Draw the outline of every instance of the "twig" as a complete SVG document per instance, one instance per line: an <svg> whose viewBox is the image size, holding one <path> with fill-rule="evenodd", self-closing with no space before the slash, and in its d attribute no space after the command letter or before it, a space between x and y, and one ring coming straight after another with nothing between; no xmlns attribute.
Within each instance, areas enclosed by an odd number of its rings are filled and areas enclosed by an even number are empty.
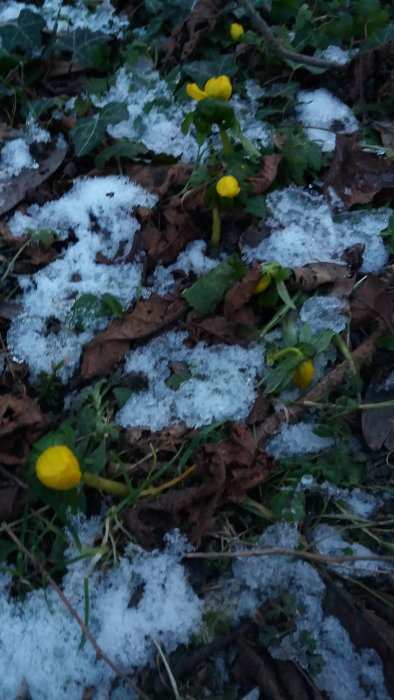
<svg viewBox="0 0 394 700"><path fill-rule="evenodd" d="M256 440L261 446L279 427L285 420L289 423L294 423L301 418L308 402L316 402L329 391L339 386L343 379L346 372L349 368L349 361L344 361L336 367L303 397L301 405L288 405L286 414L283 410L272 415L255 429ZM375 350L375 342L382 332L380 328L376 330L362 343L352 352L352 357L354 362L361 363L367 360Z"/></svg>
<svg viewBox="0 0 394 700"><path fill-rule="evenodd" d="M135 685L136 684L126 675L124 671L113 662L99 645L94 637L66 596L42 564L26 547L20 540L11 528L4 521L1 526L1 530L5 531L10 538L32 563L40 572L59 596L70 612L80 627L84 635L90 642L95 650L97 657L103 660L137 695L142 700L153 700Z"/></svg>
<svg viewBox="0 0 394 700"><path fill-rule="evenodd" d="M284 58L295 62L322 68L332 69L344 71L347 67L347 64L343 64L325 59L302 54L285 48L277 37L276 38L269 26L253 6L249 0L236 0L238 5L242 6L249 17L256 30L258 30L274 53L278 54Z"/></svg>
<svg viewBox="0 0 394 700"><path fill-rule="evenodd" d="M247 558L257 556L282 556L299 558L322 563L329 565L339 565L347 562L360 561L381 561L389 563L394 563L394 556L386 555L348 555L329 557L316 553L275 547L277 548L268 548L223 552L194 552L185 554L183 558L188 559L205 559L228 558Z"/></svg>

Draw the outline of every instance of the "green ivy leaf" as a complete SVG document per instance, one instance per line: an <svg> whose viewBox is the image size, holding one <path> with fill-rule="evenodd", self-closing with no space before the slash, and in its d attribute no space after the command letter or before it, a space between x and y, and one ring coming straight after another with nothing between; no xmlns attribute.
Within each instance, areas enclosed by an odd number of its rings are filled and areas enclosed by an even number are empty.
<svg viewBox="0 0 394 700"><path fill-rule="evenodd" d="M45 22L39 13L27 9L23 9L15 23L0 27L0 41L2 45L2 49L7 53L11 53L14 49L18 48L27 53L38 50L42 45L42 40L41 33L45 26Z"/></svg>
<svg viewBox="0 0 394 700"><path fill-rule="evenodd" d="M183 296L190 305L201 314L205 315L213 312L223 297L227 290L231 288L244 277L248 269L242 262L238 255L234 254L215 268L204 275L194 284L190 288L183 292Z"/></svg>
<svg viewBox="0 0 394 700"><path fill-rule="evenodd" d="M99 144L104 138L106 129L109 124L114 124L128 119L128 110L125 102L110 102L97 114L92 117L81 118L76 125L69 133L74 143L75 153L79 158L91 152L95 146Z"/></svg>
<svg viewBox="0 0 394 700"><path fill-rule="evenodd" d="M96 166L101 169L103 168L106 162L112 158L123 158L134 161L138 161L143 160L139 157L144 154L148 153L148 150L144 144L140 142L134 142L126 138L117 140L116 143L110 146L104 150L96 157L95 162Z"/></svg>
<svg viewBox="0 0 394 700"><path fill-rule="evenodd" d="M108 43L108 36L101 32L93 32L85 28L77 28L76 30L70 31L57 38L55 48L60 51L71 54L71 61L79 64L83 66L88 66L92 65L92 59L91 50L96 47Z"/></svg>
<svg viewBox="0 0 394 700"><path fill-rule="evenodd" d="M197 60L189 63L182 66L182 72L198 84L202 89L210 77L222 75L233 76L236 74L237 68L235 57L231 52L231 54L219 55L217 57L207 60Z"/></svg>

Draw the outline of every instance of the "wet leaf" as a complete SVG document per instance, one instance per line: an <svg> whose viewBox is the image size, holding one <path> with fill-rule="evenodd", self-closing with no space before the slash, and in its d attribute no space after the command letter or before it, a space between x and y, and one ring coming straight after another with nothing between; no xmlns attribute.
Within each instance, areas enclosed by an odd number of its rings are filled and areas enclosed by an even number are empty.
<svg viewBox="0 0 394 700"><path fill-rule="evenodd" d="M234 286L248 271L247 267L243 264L238 255L235 254L204 275L193 285L182 294L191 307L203 315L213 312L218 304L222 299L227 290Z"/></svg>

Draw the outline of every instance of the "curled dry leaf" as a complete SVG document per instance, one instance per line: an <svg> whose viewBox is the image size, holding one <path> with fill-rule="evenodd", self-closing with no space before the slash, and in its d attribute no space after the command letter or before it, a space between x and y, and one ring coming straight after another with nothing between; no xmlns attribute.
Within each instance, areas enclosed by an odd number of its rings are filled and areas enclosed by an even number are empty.
<svg viewBox="0 0 394 700"><path fill-rule="evenodd" d="M187 305L183 299L174 295L163 297L152 295L149 299L138 301L134 308L128 311L124 319L114 321L105 331L94 338L85 348L82 363L81 374L83 378L88 379L111 371L115 363L122 359L133 342L146 340L169 325L177 321L186 313Z"/></svg>
<svg viewBox="0 0 394 700"><path fill-rule="evenodd" d="M177 64L181 61L191 57L197 51L201 44L215 27L218 20L221 9L225 4L225 0L198 0L193 8L186 18L178 23L174 28L169 38L164 47L164 52L163 63L168 66Z"/></svg>
<svg viewBox="0 0 394 700"><path fill-rule="evenodd" d="M265 192L273 183L276 178L279 166L282 160L282 156L277 154L265 155L261 160L261 169L255 176L248 178L248 182L252 185L253 189L252 194L256 195Z"/></svg>
<svg viewBox="0 0 394 700"><path fill-rule="evenodd" d="M39 162L39 167L35 169L23 169L19 175L12 177L2 190L2 195L0 203L0 217L12 209L25 198L26 192L31 189L35 189L51 176L60 166L64 161L67 151L67 147L59 147L50 150L49 154L46 147L41 159L36 158Z"/></svg>
<svg viewBox="0 0 394 700"><path fill-rule="evenodd" d="M359 143L359 136L355 134L348 135L339 133L336 140L336 147L332 163L326 176L324 184L326 189L332 187L337 193L348 208L356 204L371 202L376 194L384 190L394 194L394 165L392 160L380 155L362 150Z"/></svg>
<svg viewBox="0 0 394 700"><path fill-rule="evenodd" d="M164 534L175 527L187 529L191 543L198 546L213 527L218 510L228 501L242 501L248 490L260 484L272 473L273 467L271 458L257 448L252 431L243 423L232 423L229 437L215 444L202 445L195 455L196 470L191 478L199 480L197 484L175 490L171 490L150 502L145 500L137 502L126 515L126 523L129 530L142 546L151 548L160 545Z"/></svg>
<svg viewBox="0 0 394 700"><path fill-rule="evenodd" d="M372 275L368 276L361 286L357 288L351 299L351 311L352 323L354 327L361 326L371 322L377 321L382 328L386 328L394 333L394 323L393 302L389 286L387 283Z"/></svg>

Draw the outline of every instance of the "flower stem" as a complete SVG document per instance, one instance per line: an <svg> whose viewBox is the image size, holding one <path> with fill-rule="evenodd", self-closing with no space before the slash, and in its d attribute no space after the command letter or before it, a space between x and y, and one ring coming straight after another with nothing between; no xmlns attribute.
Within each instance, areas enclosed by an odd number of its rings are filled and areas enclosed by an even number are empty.
<svg viewBox="0 0 394 700"><path fill-rule="evenodd" d="M93 474L89 472L83 472L82 479L85 484L89 486L100 490L108 493L124 497L128 496L131 493L127 485Z"/></svg>
<svg viewBox="0 0 394 700"><path fill-rule="evenodd" d="M224 155L227 157L233 155L233 148L228 138L228 136L225 130L220 128L219 131L220 136L222 143Z"/></svg>
<svg viewBox="0 0 394 700"><path fill-rule="evenodd" d="M295 355L303 359L305 359L303 354L298 348L292 347L287 347L269 356L272 361L276 361L281 358L285 356L290 354Z"/></svg>
<svg viewBox="0 0 394 700"><path fill-rule="evenodd" d="M214 205L212 209L212 225L211 244L212 248L218 248L220 242L221 226L221 222L219 209L217 205Z"/></svg>

